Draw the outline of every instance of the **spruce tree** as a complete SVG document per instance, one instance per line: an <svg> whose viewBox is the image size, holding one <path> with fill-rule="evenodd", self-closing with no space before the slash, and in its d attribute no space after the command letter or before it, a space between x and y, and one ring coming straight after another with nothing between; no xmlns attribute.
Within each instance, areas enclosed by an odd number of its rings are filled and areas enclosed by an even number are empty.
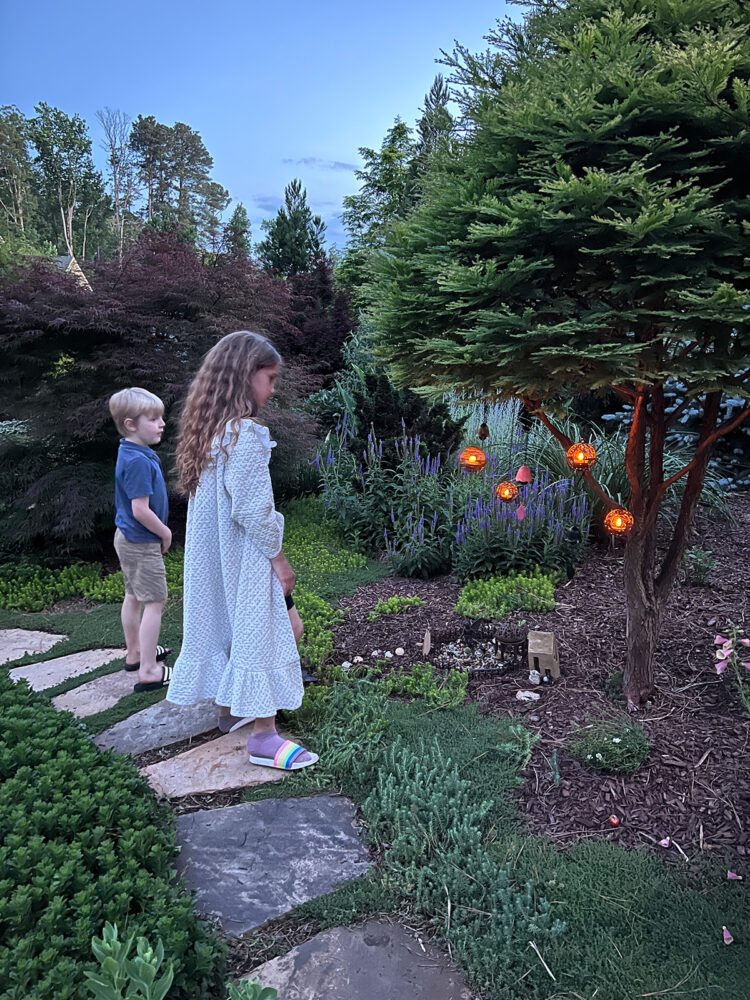
<svg viewBox="0 0 750 1000"><path fill-rule="evenodd" d="M750 399L750 271L747 252L750 193L750 8L741 0L572 0L566 5L537 0L523 25L501 24L489 39L494 49L477 59L460 49L448 60L463 91L464 139L461 151L428 176L424 198L412 216L393 230L379 259L375 317L382 352L402 384L520 398L565 448L570 444L556 422L573 394L611 389L632 409L625 456L630 492L626 502L636 521L625 547L624 580L627 615L627 657L624 685L630 707L642 704L655 690L655 649L664 613L688 540L713 443L747 418L750 408L742 404L724 423L719 419L723 394ZM678 474L667 477L662 467L666 436L689 406L700 406L702 418L692 457ZM673 487L685 487L665 551L657 553L657 520L664 495ZM668 379L681 388L682 400L667 411L664 388ZM589 473L589 483L609 506L615 505Z"/></svg>
<svg viewBox="0 0 750 1000"><path fill-rule="evenodd" d="M307 193L299 179L293 179L285 189L283 206L279 209L275 218L262 222L261 227L267 234L266 238L257 245L257 251L265 267L285 277L310 271L324 255L324 235L326 227L322 219L312 213L307 201Z"/></svg>

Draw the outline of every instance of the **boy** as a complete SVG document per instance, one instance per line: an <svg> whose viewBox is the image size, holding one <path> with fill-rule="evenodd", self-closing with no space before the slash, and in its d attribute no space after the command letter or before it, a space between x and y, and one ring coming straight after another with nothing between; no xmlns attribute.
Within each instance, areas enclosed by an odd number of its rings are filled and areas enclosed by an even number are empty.
<svg viewBox="0 0 750 1000"><path fill-rule="evenodd" d="M156 395L138 386L116 392L109 400L110 413L121 436L115 473L116 530L114 543L123 574L125 593L121 618L127 650L125 670L138 671L138 681L133 688L136 692L156 690L168 685L171 669L164 661L171 650L158 645L162 614L167 598L166 578L163 557L170 547L172 535L167 525L168 509L167 493L160 460L151 447L160 442L165 424L163 417L164 405Z"/></svg>

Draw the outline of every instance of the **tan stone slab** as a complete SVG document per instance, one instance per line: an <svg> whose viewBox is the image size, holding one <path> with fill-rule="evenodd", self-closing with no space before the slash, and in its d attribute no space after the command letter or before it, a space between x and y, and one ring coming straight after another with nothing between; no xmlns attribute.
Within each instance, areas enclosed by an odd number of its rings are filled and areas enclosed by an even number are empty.
<svg viewBox="0 0 750 1000"><path fill-rule="evenodd" d="M108 709L114 706L125 696L133 693L133 687L137 679L137 672L128 672L123 670L100 677L53 698L52 704L59 711L70 711L77 717L87 717Z"/></svg>
<svg viewBox="0 0 750 1000"><path fill-rule="evenodd" d="M167 760L148 765L140 770L157 793L172 798L188 795L232 790L262 783L281 780L288 772L273 768L258 766L250 763L246 749L246 742L252 727L246 726L234 733L230 733Z"/></svg>
<svg viewBox="0 0 750 1000"><path fill-rule="evenodd" d="M63 635L22 629L2 629L0 633L0 664L9 662L28 654L37 654L44 653L68 636Z"/></svg>
<svg viewBox="0 0 750 1000"><path fill-rule="evenodd" d="M33 690L38 691L45 690L73 677L86 673L125 655L125 649L96 649L78 652L43 662L16 668L9 671L9 676L14 682L25 678Z"/></svg>

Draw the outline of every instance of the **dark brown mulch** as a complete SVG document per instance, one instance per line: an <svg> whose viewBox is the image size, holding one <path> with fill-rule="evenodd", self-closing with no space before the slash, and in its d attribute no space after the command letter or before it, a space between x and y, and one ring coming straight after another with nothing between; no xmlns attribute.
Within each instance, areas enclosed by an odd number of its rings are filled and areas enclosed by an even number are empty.
<svg viewBox="0 0 750 1000"><path fill-rule="evenodd" d="M182 753L206 743L213 741L222 735L217 727L204 733L160 747L145 751L132 757L137 768L141 768L176 756Z"/></svg>
<svg viewBox="0 0 750 1000"><path fill-rule="evenodd" d="M663 853L657 842L668 836L686 852L726 848L750 859L750 724L725 674L715 674L713 637L730 620L750 633L750 498L745 494L731 497L733 524L701 515L691 543L711 551L717 565L706 588L679 584L671 597L658 649L657 693L652 703L635 716L653 745L649 761L632 777L605 776L576 761L564 747L575 727L598 718L626 718L623 701L612 701L605 691L605 680L623 669L625 654L625 612L622 600L622 549L596 544L573 580L558 589L553 613L523 613L528 627L556 633L564 676L552 687L539 686L540 701L529 703L516 701L516 691L530 688L525 670L469 682L468 696L489 716L519 716L540 737L516 799L530 831L547 835L560 846L585 838L606 838L629 847L650 846ZM450 630L465 621L452 611L460 589L452 577L426 581L391 578L363 588L341 605L351 609L346 621L336 630L334 655L337 662L359 655L372 664L372 653L403 647L406 655L393 661L403 665L422 660L421 646L425 628ZM378 600L397 594L422 596L427 605L369 623L366 616ZM550 762L556 749L560 779L556 787ZM609 815L618 817L619 827L610 827ZM677 846L667 852L679 856Z"/></svg>

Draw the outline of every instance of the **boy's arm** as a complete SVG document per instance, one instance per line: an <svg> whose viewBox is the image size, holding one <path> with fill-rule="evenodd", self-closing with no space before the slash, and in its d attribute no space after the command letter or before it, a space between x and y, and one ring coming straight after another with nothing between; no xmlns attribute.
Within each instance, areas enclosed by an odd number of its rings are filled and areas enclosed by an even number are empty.
<svg viewBox="0 0 750 1000"><path fill-rule="evenodd" d="M150 507L149 496L142 496L131 499L131 507L134 518L148 530L160 538L162 553L166 553L171 545L172 535L171 531L160 519Z"/></svg>

